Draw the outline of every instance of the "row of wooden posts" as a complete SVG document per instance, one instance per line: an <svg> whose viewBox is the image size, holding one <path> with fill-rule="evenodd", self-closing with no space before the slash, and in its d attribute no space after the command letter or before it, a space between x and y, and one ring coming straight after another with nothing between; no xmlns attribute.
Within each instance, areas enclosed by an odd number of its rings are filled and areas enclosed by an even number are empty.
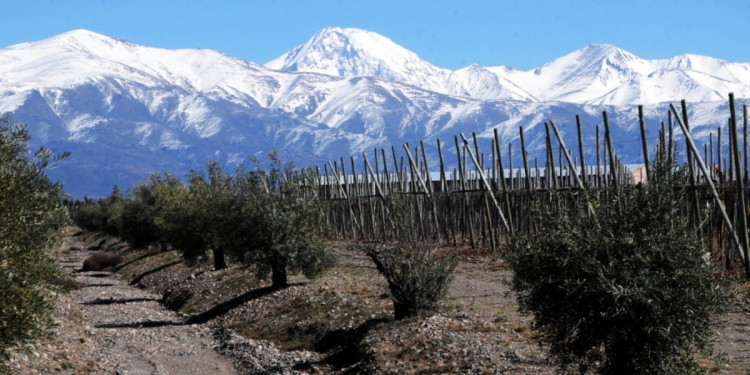
<svg viewBox="0 0 750 375"><path fill-rule="evenodd" d="M482 153L475 133L470 139L461 134L454 137L457 160L456 168L447 171L441 139L437 139L438 172L433 173L422 140L415 149L405 143L401 157L394 146L388 151L375 149L372 158L363 153L359 170L354 157L331 162L317 169L320 195L331 203L325 217L341 238L373 240L387 240L390 213L383 202L395 193L407 198L410 204L414 225L422 240L496 249L500 247L504 237L517 231L528 231L531 227L529 212L534 202L547 196L554 191L559 196L572 198L576 194L605 194L619 186L632 186L648 180L649 168L640 168L634 172L621 163L614 149L606 110L603 114L604 138L601 143L599 124L596 130L596 164L589 164L584 155L580 117L576 116L578 136L578 156L573 156L554 121L545 122L546 161L540 166L538 160L529 161L523 128L519 127L522 166L514 167L512 143L508 145L506 166L496 129L489 153ZM746 191L744 186L748 181L748 108L744 105L744 122L741 152L733 94L729 94L729 158L722 158L721 125L716 134L716 147L712 135L702 151L698 149L691 136L686 104L683 99L680 110L671 104L667 124L662 121L655 157L670 160L675 158L677 147L673 128L681 130L686 145L686 163L690 171L689 202L685 202L684 211L704 237L714 257L724 262L729 269L741 264L749 278ZM644 165L651 165L642 105L638 109Z"/></svg>

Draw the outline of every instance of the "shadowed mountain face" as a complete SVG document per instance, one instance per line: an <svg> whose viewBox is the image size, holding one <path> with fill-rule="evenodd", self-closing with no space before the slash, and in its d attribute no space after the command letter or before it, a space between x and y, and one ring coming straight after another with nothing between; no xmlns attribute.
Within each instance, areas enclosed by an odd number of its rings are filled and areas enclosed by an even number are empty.
<svg viewBox="0 0 750 375"><path fill-rule="evenodd" d="M363 152L394 145L399 152L406 141L413 145L424 139L432 167L437 165L436 138L442 139L446 162L455 164L454 135L477 133L483 153L491 154L489 139L497 128L506 159L508 144L513 143L514 167L521 163L518 127L523 126L530 158L544 165L544 122L553 119L563 131L567 145L576 146L575 114L581 114L586 158L595 158L596 124L601 124L601 112L607 109L612 126L616 152L624 163L639 163L642 158L636 105L644 103L650 147L654 147L662 121L666 122L668 103L688 100L691 124L700 143L708 139L708 131L727 124L726 94L733 91L738 98L750 98L750 64L733 63L702 56L681 56L665 60L645 60L610 45L591 45L528 72L505 67L482 67L475 65L455 71L438 68L378 34L357 29L325 28L305 43L264 66L208 50L168 50L145 47L79 29L41 41L20 44L0 49L0 113L11 115L13 122L29 123L35 147L42 144L56 152L72 151L72 158L49 171L51 176L65 183L66 190L75 197L108 195L115 183L128 188L152 173L167 171L184 177L191 169L202 170L210 158L219 161L231 169L255 156L262 158L272 149L298 166L318 165L352 155L360 159Z"/></svg>

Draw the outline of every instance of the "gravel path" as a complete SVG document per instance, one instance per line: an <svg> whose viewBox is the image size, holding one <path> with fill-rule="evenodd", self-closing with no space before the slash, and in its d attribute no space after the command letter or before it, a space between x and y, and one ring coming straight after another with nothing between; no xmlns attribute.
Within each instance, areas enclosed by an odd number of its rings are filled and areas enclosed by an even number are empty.
<svg viewBox="0 0 750 375"><path fill-rule="evenodd" d="M56 319L60 325L55 342L42 348L33 348L30 354L21 355L12 364L14 371L23 374L49 373L48 372L76 374L82 373L101 374L201 374L224 375L235 374L231 363L216 352L214 338L209 327L197 325L185 325L177 314L162 307L159 302L161 296L130 286L109 272L81 272L74 275L81 287L62 297ZM83 261L90 253L77 237L66 236L62 248L66 256L62 263L65 268L70 270L79 269Z"/></svg>
<svg viewBox="0 0 750 375"><path fill-rule="evenodd" d="M479 256L466 258L459 266L447 299L438 314L418 319L392 321L390 301L384 297L385 283L361 255L340 244L338 253L339 265L315 280L293 279L292 287L251 298L210 323L187 326L179 315L162 307L158 300L169 291L187 292L186 305L196 312L202 312L263 287L263 283L250 283L245 270L234 268L213 272L209 260L203 267L189 268L178 262L178 255L170 252L132 262L118 270L119 277L109 272L73 273L81 288L59 296L55 318L59 325L56 336L30 345L28 353L16 355L10 363L12 374L297 374L360 373L387 374L416 373L519 374L556 374L557 370L549 358L546 348L538 344L537 333L529 328L531 318L520 314L507 282L512 274L499 263ZM716 349L726 360L717 363L703 359L704 367L714 374L747 375L750 367L750 283L737 284L737 292L730 313L715 322L718 338ZM73 236L77 229L71 228L62 242L63 266L72 272L94 251L83 249L104 245L109 251L122 252L125 248L118 241L95 235ZM144 290L129 286L121 278L137 279ZM143 254L125 251L131 261Z"/></svg>

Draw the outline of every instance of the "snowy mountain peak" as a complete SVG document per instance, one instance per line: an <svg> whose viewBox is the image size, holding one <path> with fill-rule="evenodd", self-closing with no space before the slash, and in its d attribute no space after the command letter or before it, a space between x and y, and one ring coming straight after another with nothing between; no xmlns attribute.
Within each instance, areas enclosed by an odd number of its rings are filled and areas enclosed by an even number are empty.
<svg viewBox="0 0 750 375"><path fill-rule="evenodd" d="M289 52L264 65L269 68L278 70L319 73L341 77L372 76L384 79L403 82L430 89L438 88L443 76L449 74L447 70L440 69L419 58L419 56L389 39L374 32L351 28L328 27L318 32L305 43L296 47Z"/></svg>
<svg viewBox="0 0 750 375"><path fill-rule="evenodd" d="M41 46L50 46L58 48L62 48L69 51L83 51L96 53L97 51L137 47L136 45L124 40L113 38L84 29L79 29L71 31L34 43Z"/></svg>
<svg viewBox="0 0 750 375"><path fill-rule="evenodd" d="M548 67L561 67L566 70L579 72L594 73L601 72L602 69L608 66L624 72L627 71L641 72L648 69L646 61L624 50L614 46L606 44L592 44L553 61L545 65L541 69Z"/></svg>

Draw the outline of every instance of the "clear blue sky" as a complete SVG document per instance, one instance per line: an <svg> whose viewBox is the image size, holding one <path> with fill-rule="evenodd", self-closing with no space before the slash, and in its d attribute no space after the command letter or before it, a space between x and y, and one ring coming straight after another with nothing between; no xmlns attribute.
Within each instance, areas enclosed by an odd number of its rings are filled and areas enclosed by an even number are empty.
<svg viewBox="0 0 750 375"><path fill-rule="evenodd" d="M440 67L456 69L475 63L485 66L507 65L519 69L531 69L592 43L612 44L646 59L664 58L687 53L707 55L737 62L750 62L750 0L626 1L622 0L544 1L346 0L293 1L249 0L160 1L155 0L0 0L0 47L26 41L40 40L69 30L82 28L148 46L166 48L209 48L243 59L264 63L306 41L312 34L326 26L354 27L374 31L417 53L422 58Z"/></svg>

